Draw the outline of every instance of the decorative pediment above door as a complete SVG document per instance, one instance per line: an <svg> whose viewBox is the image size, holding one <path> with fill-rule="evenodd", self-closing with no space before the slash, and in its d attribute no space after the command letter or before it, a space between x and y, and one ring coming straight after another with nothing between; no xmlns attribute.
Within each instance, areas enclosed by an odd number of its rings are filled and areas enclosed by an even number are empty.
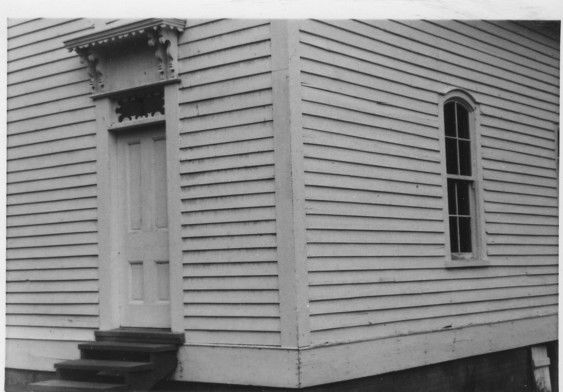
<svg viewBox="0 0 563 392"><path fill-rule="evenodd" d="M110 28L104 29L64 42L65 47L70 51L75 51L87 66L93 93L98 94L111 93L133 88L157 84L164 81L171 81L177 79L177 56L178 36L185 28L185 20L152 18L140 20Z"/></svg>

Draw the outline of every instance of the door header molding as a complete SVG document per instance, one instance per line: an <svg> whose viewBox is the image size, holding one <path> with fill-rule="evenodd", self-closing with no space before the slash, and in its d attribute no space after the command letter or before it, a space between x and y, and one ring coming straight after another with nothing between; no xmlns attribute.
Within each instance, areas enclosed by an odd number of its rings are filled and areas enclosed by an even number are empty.
<svg viewBox="0 0 563 392"><path fill-rule="evenodd" d="M82 63L86 64L91 87L94 94L106 93L129 88L133 88L145 85L177 78L178 36L185 29L186 21L179 19L166 19L150 18L103 29L64 42L64 46L70 51L76 52L80 58Z"/></svg>

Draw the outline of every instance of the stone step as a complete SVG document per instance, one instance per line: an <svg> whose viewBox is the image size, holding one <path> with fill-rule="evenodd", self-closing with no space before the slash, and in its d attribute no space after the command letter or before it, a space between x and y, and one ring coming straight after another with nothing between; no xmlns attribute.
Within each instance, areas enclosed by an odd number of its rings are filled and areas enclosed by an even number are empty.
<svg viewBox="0 0 563 392"><path fill-rule="evenodd" d="M138 352L145 353L164 352L177 351L177 346L172 344L150 343L128 342L106 341L91 341L93 342L82 343L78 345L79 350L102 351Z"/></svg>
<svg viewBox="0 0 563 392"><path fill-rule="evenodd" d="M54 379L45 381L33 383L28 386L29 390L33 392L99 392L128 391L128 385L122 384L117 384L103 383L84 381L74 381L68 380Z"/></svg>
<svg viewBox="0 0 563 392"><path fill-rule="evenodd" d="M153 364L150 362L137 362L123 361L109 360L87 359L80 359L78 360L72 360L54 364L57 370L75 370L98 371L110 371L113 373L120 373L118 374L143 371L148 371L153 369Z"/></svg>
<svg viewBox="0 0 563 392"><path fill-rule="evenodd" d="M95 331L96 341L108 341L131 342L149 343L154 344L158 343L163 344L172 344L177 346L183 344L185 340L184 333L173 333L166 329L150 328L120 328L116 329L103 331Z"/></svg>

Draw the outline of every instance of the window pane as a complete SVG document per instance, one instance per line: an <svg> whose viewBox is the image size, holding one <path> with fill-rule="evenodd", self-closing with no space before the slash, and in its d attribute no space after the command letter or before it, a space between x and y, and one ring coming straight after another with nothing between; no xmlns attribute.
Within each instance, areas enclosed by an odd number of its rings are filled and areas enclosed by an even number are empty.
<svg viewBox="0 0 563 392"><path fill-rule="evenodd" d="M466 252L468 253L472 251L471 236L471 223L470 218L464 217L459 218L459 225L460 247L460 252Z"/></svg>
<svg viewBox="0 0 563 392"><path fill-rule="evenodd" d="M458 241L457 218L455 217L451 217L449 218L450 226L450 238L451 252L453 253L457 253L459 252Z"/></svg>
<svg viewBox="0 0 563 392"><path fill-rule="evenodd" d="M446 156L447 174L458 174L457 151L457 144L456 139L446 138Z"/></svg>
<svg viewBox="0 0 563 392"><path fill-rule="evenodd" d="M456 198L455 181L452 180L448 180L448 200L449 214L452 215L457 215L456 200Z"/></svg>
<svg viewBox="0 0 563 392"><path fill-rule="evenodd" d="M457 116L458 138L463 138L470 139L469 130L468 113L465 107L457 102Z"/></svg>
<svg viewBox="0 0 563 392"><path fill-rule="evenodd" d="M456 183L457 187L457 195L458 215L470 215L470 206L469 187L469 183L460 181Z"/></svg>
<svg viewBox="0 0 563 392"><path fill-rule="evenodd" d="M455 104L454 102L450 102L444 105L444 114L445 132L446 136L450 136L454 137L456 136L455 125Z"/></svg>
<svg viewBox="0 0 563 392"><path fill-rule="evenodd" d="M464 175L471 176L471 161L470 146L470 142L468 141L459 140L459 150L460 170L459 174Z"/></svg>

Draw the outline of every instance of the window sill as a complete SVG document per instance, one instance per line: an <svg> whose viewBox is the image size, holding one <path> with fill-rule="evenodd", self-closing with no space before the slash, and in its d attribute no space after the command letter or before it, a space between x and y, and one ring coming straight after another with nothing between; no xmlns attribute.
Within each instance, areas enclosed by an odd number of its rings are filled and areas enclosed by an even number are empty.
<svg viewBox="0 0 563 392"><path fill-rule="evenodd" d="M472 259L454 259L450 260L445 260L445 268L451 269L458 268L476 268L487 267L491 264L488 260Z"/></svg>

